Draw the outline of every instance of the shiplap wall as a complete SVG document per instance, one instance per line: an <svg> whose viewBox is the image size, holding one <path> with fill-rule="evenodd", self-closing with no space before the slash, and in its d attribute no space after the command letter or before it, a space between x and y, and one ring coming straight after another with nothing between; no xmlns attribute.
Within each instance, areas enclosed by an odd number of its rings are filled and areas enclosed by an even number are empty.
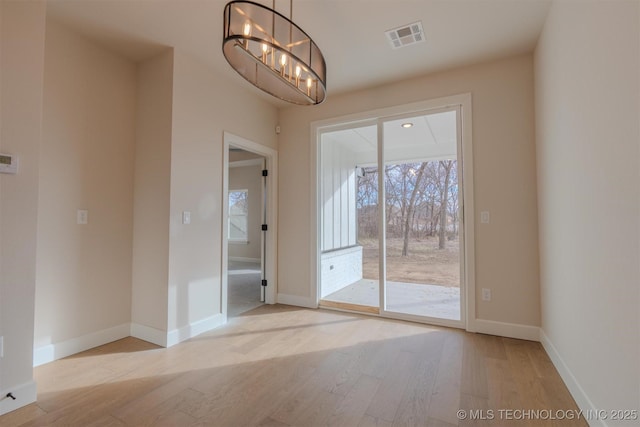
<svg viewBox="0 0 640 427"><path fill-rule="evenodd" d="M356 193L355 154L330 138L330 133L322 136L321 149L321 169L322 173L321 190L323 206L322 211L322 237L321 248L323 252L352 246L357 243L356 208Z"/></svg>

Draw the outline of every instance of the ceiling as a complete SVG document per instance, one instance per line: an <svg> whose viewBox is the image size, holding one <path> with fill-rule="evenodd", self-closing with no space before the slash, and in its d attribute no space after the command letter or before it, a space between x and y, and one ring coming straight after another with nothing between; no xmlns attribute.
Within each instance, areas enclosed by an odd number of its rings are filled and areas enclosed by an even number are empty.
<svg viewBox="0 0 640 427"><path fill-rule="evenodd" d="M327 65L327 96L379 85L442 70L531 51L535 46L548 12L550 0L293 0L293 20L312 37L323 52ZM222 15L226 0L48 0L48 16L81 32L105 46L135 61L147 59L169 46L188 52L221 73L258 94L263 93L247 83L230 68L222 54ZM395 50L390 47L384 31L421 20L427 41ZM276 10L289 17L289 0L276 0ZM283 103L265 95L260 95L278 105ZM271 7L270 0L254 0Z"/></svg>
<svg viewBox="0 0 640 427"><path fill-rule="evenodd" d="M403 118L384 121L383 126L384 151L385 163L428 161L457 158L457 134L456 111L452 110L438 113L424 114ZM377 153L378 141L376 124L354 127L326 132L322 134L322 141L323 147L327 144L333 145L333 150L337 150L338 156L351 159L359 166L371 166L377 164ZM406 129L402 124L411 124Z"/></svg>

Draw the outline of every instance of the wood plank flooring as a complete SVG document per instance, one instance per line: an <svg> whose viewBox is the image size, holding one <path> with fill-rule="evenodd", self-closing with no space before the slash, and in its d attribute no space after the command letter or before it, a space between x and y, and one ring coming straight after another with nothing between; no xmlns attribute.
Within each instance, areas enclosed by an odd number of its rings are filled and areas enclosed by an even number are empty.
<svg viewBox="0 0 640 427"><path fill-rule="evenodd" d="M462 426L588 426L583 419L565 420L503 419L498 410L577 410L575 403L539 343L472 334L457 330L325 310L313 310L278 305L260 307L231 320L229 324L168 349L164 349L130 337L34 369L38 386L38 402L0 417L1 426L307 426L416 426L439 427ZM461 409L474 411L475 419L460 420L456 412Z"/></svg>

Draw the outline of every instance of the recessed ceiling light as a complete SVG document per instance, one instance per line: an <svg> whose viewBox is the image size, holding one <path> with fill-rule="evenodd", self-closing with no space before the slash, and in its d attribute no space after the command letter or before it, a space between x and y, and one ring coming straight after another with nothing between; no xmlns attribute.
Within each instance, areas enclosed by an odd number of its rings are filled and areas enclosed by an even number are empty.
<svg viewBox="0 0 640 427"><path fill-rule="evenodd" d="M407 122L400 125L404 128L411 128L413 125L413 123L409 122Z"/></svg>

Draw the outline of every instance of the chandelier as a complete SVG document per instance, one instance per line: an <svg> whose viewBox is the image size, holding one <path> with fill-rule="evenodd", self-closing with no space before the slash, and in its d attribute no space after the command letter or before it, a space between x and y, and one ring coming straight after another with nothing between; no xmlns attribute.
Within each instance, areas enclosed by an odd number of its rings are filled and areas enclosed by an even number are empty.
<svg viewBox="0 0 640 427"><path fill-rule="evenodd" d="M313 105L321 103L326 97L326 67L324 58L319 48L309 36L290 19L275 11L275 0L273 0L273 9L250 1L231 1L225 6L224 15L223 54L231 66L248 81L262 90L282 100L301 105ZM292 0L290 0L290 16L291 18Z"/></svg>

